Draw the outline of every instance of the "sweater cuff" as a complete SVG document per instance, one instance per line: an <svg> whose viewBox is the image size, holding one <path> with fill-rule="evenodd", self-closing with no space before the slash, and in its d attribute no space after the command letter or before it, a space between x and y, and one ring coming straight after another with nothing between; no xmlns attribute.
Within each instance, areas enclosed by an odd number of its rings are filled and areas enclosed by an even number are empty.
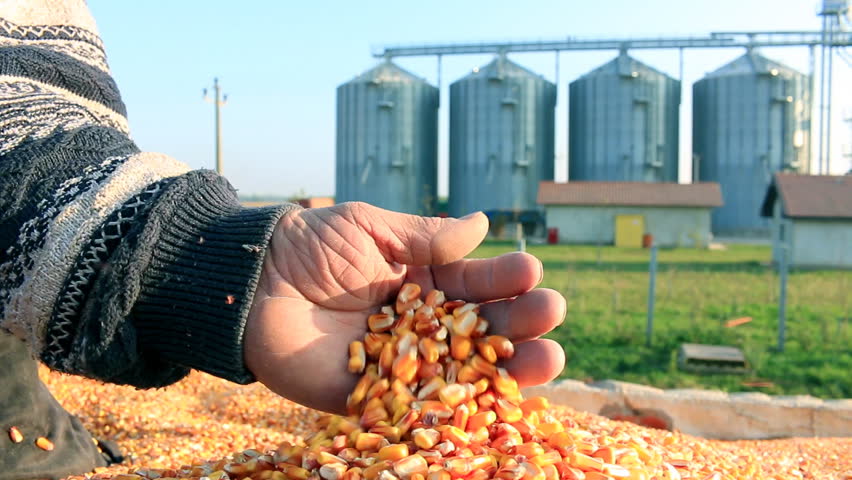
<svg viewBox="0 0 852 480"><path fill-rule="evenodd" d="M212 181L208 173L206 181L191 186L171 212L170 218L150 219L161 222L160 237L154 244L150 263L144 274L139 297L133 308L132 318L137 331L140 348L168 362L197 369L242 384L251 383L255 378L245 366L243 355L243 334L261 271L265 253L275 225L284 214L300 207L293 205L283 205L260 208L246 208L241 206L232 188L220 176Z"/></svg>

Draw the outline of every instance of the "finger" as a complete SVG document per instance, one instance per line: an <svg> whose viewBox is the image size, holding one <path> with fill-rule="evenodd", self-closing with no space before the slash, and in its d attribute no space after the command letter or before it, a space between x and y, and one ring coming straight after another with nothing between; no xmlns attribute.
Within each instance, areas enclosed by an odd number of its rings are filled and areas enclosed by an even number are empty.
<svg viewBox="0 0 852 480"><path fill-rule="evenodd" d="M469 259L461 260L445 265L432 267L436 287L444 291L448 299L462 299L467 301L478 302L507 298L519 295L532 289L541 281L543 273L541 262L533 256L525 253L515 252L488 259Z"/></svg>
<svg viewBox="0 0 852 480"><path fill-rule="evenodd" d="M363 209L363 214L355 214L355 219L373 238L386 259L406 265L442 265L461 259L482 242L488 230L488 219L481 211L459 219L451 218L425 217L389 211L365 204L358 204L357 209Z"/></svg>
<svg viewBox="0 0 852 480"><path fill-rule="evenodd" d="M533 386L549 382L561 374L565 364L565 356L563 348L557 342L547 339L539 339L515 345L515 354L510 360L506 361L504 366L517 381L520 387Z"/></svg>
<svg viewBox="0 0 852 480"><path fill-rule="evenodd" d="M509 299L481 305L480 310L480 315L489 321L492 333L508 337L515 342L522 342L536 338L554 329L563 322L566 312L566 302L563 296L555 290L541 288L530 291L513 299Z"/></svg>

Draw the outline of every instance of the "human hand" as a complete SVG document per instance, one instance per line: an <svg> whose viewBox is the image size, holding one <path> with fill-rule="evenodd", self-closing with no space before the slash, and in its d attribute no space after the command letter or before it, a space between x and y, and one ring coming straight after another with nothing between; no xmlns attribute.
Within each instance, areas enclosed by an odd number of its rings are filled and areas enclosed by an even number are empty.
<svg viewBox="0 0 852 480"><path fill-rule="evenodd" d="M346 203L327 208L300 210L285 215L275 227L245 330L244 360L256 378L278 394L309 407L339 413L345 411L345 400L358 378L347 372L349 342L362 339L367 329L367 317L392 300L404 281L420 284L424 294L433 289L443 290L447 298L482 303L480 314L491 323L491 332L509 337L515 344L515 356L504 365L522 386L540 384L557 377L564 365L564 351L556 342L538 338L562 323L566 310L564 297L550 289L533 289L542 279L542 264L534 257L524 253L512 253L489 259L462 259L483 240L489 223L482 213L458 219L427 218L387 211L362 203Z"/></svg>

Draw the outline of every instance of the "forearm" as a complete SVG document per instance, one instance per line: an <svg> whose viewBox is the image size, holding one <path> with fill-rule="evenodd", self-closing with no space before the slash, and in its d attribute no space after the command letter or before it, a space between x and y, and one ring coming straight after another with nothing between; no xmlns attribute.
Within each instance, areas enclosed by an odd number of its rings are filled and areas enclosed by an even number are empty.
<svg viewBox="0 0 852 480"><path fill-rule="evenodd" d="M25 38L0 32L0 233L0 326L28 340L33 353L53 368L109 381L147 387L171 383L194 367L243 383L253 379L242 362L242 334L268 239L277 220L289 207L242 209L232 188L220 177L209 171L191 171L183 164L163 155L140 152L129 138L123 104L106 68L96 35L85 30L76 37L45 39L47 28ZM68 29L56 33L68 36Z"/></svg>

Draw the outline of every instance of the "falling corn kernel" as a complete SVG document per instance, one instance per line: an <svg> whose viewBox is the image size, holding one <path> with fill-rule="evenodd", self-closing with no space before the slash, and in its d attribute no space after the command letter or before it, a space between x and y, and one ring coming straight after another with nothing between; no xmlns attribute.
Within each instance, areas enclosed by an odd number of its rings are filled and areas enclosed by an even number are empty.
<svg viewBox="0 0 852 480"><path fill-rule="evenodd" d="M9 436L12 442L15 443L21 443L24 439L23 435L17 427L13 426L9 428Z"/></svg>
<svg viewBox="0 0 852 480"><path fill-rule="evenodd" d="M41 449L47 451L52 451L54 448L54 444L48 439L44 437L38 437L34 443Z"/></svg>

